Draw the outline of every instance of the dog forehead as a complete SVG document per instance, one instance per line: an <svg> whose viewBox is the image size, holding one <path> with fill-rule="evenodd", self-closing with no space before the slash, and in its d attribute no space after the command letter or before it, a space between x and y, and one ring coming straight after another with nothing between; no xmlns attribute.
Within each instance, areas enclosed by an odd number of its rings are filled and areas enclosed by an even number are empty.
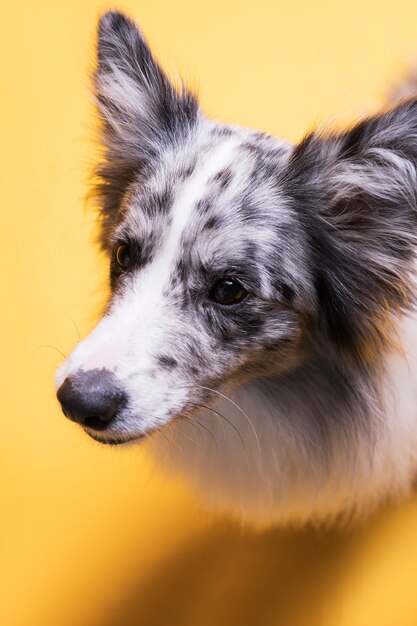
<svg viewBox="0 0 417 626"><path fill-rule="evenodd" d="M257 131L207 122L181 149L167 151L145 179L141 178L131 185L125 196L120 216L118 230L127 229L133 235L143 226L155 227L158 223L167 227L171 225L175 214L187 215L189 223L198 220L203 223L208 215L208 229L213 228L217 220L211 214L223 206L234 196L243 198L256 194L258 187L262 196L262 188L270 187L271 180L276 179L288 155L292 145L288 143ZM233 202L226 209L233 212Z"/></svg>
<svg viewBox="0 0 417 626"><path fill-rule="evenodd" d="M227 261L233 242L237 254L247 251L247 242L257 237L257 232L267 216L276 212L278 189L277 176L288 152L288 145L271 137L245 129L214 126L209 133L207 129L179 151L168 153L146 179L133 184L126 195L119 222L114 233L115 241L126 238L136 241L140 249L140 268L157 262L164 274L186 256L199 261L217 261L222 257Z"/></svg>

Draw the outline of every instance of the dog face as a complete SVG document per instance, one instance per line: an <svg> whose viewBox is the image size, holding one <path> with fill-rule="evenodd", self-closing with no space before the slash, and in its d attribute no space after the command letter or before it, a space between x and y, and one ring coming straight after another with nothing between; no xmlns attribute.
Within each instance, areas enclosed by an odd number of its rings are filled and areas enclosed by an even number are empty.
<svg viewBox="0 0 417 626"><path fill-rule="evenodd" d="M163 76L136 28L124 18L110 16L102 23L99 42L99 66L96 79L99 106L106 129L108 160L102 172L103 224L103 245L110 254L112 295L105 317L91 335L77 347L60 372L58 380L83 378L90 390L93 370L110 372L124 404L101 437L113 439L136 436L161 426L177 415L188 415L201 403L209 402L214 389L228 387L272 371L283 371L300 357L303 316L313 299L302 231L295 213L288 204L275 172L288 160L290 145L263 134L213 123L200 113L191 94L177 91ZM135 58L123 48L129 44L138 52L141 65L148 59L148 86L143 75L136 76ZM162 114L164 108L169 116L164 130ZM135 143L136 132L147 134ZM136 155L127 155L131 146ZM135 166L127 172L129 162Z"/></svg>
<svg viewBox="0 0 417 626"><path fill-rule="evenodd" d="M110 245L112 294L106 315L92 335L79 345L68 363L70 377L78 369L105 368L115 374L128 396L126 405L114 423L115 435L122 424L135 434L159 427L177 415L189 414L197 405L209 401L210 389L234 385L254 376L283 370L298 358L303 321L301 313L304 301L308 302L308 274L296 218L288 208L269 172L259 168L259 158L285 159L286 149L278 142L215 126L203 120L183 152L172 152L143 179L130 183L108 241Z"/></svg>
<svg viewBox="0 0 417 626"><path fill-rule="evenodd" d="M314 351L324 350L338 360L362 362L372 359L383 339L389 310L404 307L408 298L407 264L411 259L412 238L409 228L410 213L393 214L399 195L385 193L387 174L405 177L404 168L371 143L392 125L387 118L369 122L344 134L325 137L313 134L297 147L260 133L212 122L202 114L192 93L171 83L152 56L138 28L121 14L109 13L101 20L95 88L103 128L104 158L98 170L102 225L102 245L110 257L111 295L106 313L92 333L76 347L57 375L58 396L67 415L81 423L92 437L111 444L141 437L178 417L192 418L193 413L225 390L261 376L283 375L297 367ZM377 198L381 225L391 218L398 234L385 240L392 245L380 248L385 226L378 229L376 216L363 210ZM411 111L405 108L398 116L406 126ZM370 150L374 150L374 164L369 161ZM367 237L372 230L375 244Z"/></svg>

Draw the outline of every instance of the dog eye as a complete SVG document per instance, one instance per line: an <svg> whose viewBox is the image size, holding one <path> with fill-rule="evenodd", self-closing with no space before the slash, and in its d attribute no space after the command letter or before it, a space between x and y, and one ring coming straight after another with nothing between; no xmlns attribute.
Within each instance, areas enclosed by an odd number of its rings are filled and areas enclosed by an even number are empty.
<svg viewBox="0 0 417 626"><path fill-rule="evenodd" d="M117 246L116 251L115 257L118 265L123 271L128 270L132 262L132 258L131 251L129 245L125 243L122 243Z"/></svg>
<svg viewBox="0 0 417 626"><path fill-rule="evenodd" d="M247 296L248 292L237 279L229 278L224 278L216 282L210 293L210 298L217 303L223 305L231 305L239 303Z"/></svg>

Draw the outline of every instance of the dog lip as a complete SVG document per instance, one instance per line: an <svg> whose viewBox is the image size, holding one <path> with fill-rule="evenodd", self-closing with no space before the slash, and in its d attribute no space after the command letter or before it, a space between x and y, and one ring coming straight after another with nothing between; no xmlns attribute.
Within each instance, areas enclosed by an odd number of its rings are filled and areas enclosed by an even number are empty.
<svg viewBox="0 0 417 626"><path fill-rule="evenodd" d="M91 438L99 443L103 444L117 446L115 445L120 445L128 443L135 441L139 441L145 437L145 434L136 435L136 436L125 439L124 437L119 439L115 437L109 437L105 438L100 437L88 430L84 429L85 431Z"/></svg>

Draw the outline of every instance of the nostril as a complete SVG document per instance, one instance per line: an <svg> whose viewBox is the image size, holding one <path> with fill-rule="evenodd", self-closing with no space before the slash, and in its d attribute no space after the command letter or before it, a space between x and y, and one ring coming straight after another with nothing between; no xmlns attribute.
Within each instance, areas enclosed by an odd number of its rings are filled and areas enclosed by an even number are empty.
<svg viewBox="0 0 417 626"><path fill-rule="evenodd" d="M81 371L65 380L58 391L57 396L65 416L91 430L102 431L109 427L110 423L126 404L126 396L118 380L112 372L104 369L97 370Z"/></svg>
<svg viewBox="0 0 417 626"><path fill-rule="evenodd" d="M106 429L112 417L94 416L88 416L84 418L83 425L88 428L94 430L100 431Z"/></svg>

